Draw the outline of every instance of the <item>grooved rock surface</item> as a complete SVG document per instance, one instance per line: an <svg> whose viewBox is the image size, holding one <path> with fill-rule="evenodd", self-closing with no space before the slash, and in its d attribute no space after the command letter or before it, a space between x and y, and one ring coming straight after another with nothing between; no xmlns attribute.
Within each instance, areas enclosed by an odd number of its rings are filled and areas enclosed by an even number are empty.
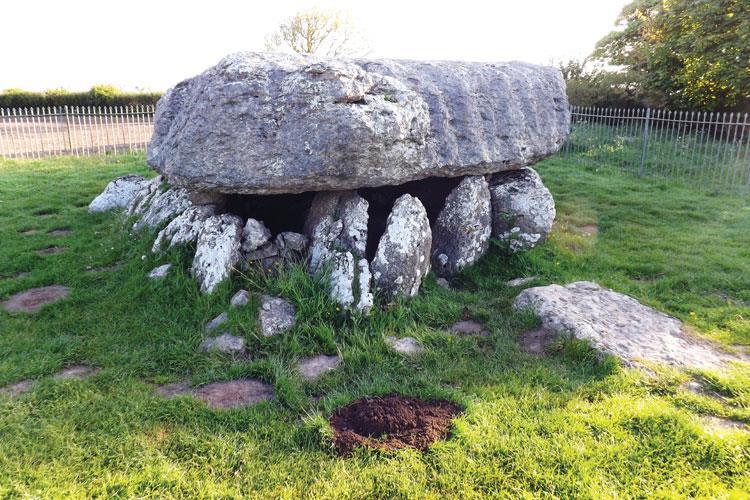
<svg viewBox="0 0 750 500"><path fill-rule="evenodd" d="M532 248L545 240L551 231L556 214L554 200L549 190L545 187L536 171L530 168L521 169L497 174L490 179L490 187L492 207L492 233L501 240L507 242L511 251L515 252Z"/></svg>
<svg viewBox="0 0 750 500"><path fill-rule="evenodd" d="M229 55L200 75L177 84L160 99L156 112L154 133L148 149L148 163L169 178L172 185L203 191L260 194L351 189L368 186L394 185L427 177L483 174L531 164L557 151L567 136L570 117L563 79L558 69L521 63L490 63L375 60L326 60L298 55L241 53Z"/></svg>
<svg viewBox="0 0 750 500"><path fill-rule="evenodd" d="M198 236L197 245L192 267L192 272L199 282L201 291L205 293L212 293L219 284L230 276L231 271L240 259L240 248L243 225L239 217L229 214L223 214L210 217L204 221L202 228Z"/></svg>
<svg viewBox="0 0 750 500"><path fill-rule="evenodd" d="M434 226L433 233L432 266L437 276L450 277L458 273L465 267L471 265L485 254L489 246L492 219L489 187L483 176L466 176L448 196Z"/></svg>
<svg viewBox="0 0 750 500"><path fill-rule="evenodd" d="M723 353L706 342L692 337L684 328L680 320L641 304L633 298L602 287L592 282L581 281L562 286L556 284L526 289L518 295L514 302L515 309L532 309L540 316L543 328L590 341L594 348L619 357L628 364L636 363L640 360L659 362L679 366L706 369L718 368L727 360L737 360L727 353Z"/></svg>
<svg viewBox="0 0 750 500"><path fill-rule="evenodd" d="M193 206L187 209L174 219L163 229L159 232L155 241L152 247L152 252L156 253L164 249L165 245L168 243L167 248L177 245L184 245L194 243L197 239L203 223L209 217L215 215L215 208L211 205L204 205L202 206Z"/></svg>
<svg viewBox="0 0 750 500"><path fill-rule="evenodd" d="M123 209L127 207L136 195L149 181L139 175L129 174L116 178L107 185L102 193L92 200L88 207L88 211L91 213L108 211L114 209Z"/></svg>
<svg viewBox="0 0 750 500"><path fill-rule="evenodd" d="M400 295L411 297L417 294L424 276L429 272L432 237L429 221L424 207L418 198L405 194L397 199L387 220L385 231L380 240L371 267L374 285L387 300Z"/></svg>
<svg viewBox="0 0 750 500"><path fill-rule="evenodd" d="M152 198L160 192L159 190L160 186L164 180L163 176L160 175L155 177L146 183L137 191L128 204L126 211L127 216L140 215L147 209Z"/></svg>
<svg viewBox="0 0 750 500"><path fill-rule="evenodd" d="M142 218L133 224L133 229L137 231L146 228L154 228L165 222L169 221L179 215L192 206L187 196L187 192L183 189L170 189L163 192L154 194L151 198L148 207L144 210Z"/></svg>

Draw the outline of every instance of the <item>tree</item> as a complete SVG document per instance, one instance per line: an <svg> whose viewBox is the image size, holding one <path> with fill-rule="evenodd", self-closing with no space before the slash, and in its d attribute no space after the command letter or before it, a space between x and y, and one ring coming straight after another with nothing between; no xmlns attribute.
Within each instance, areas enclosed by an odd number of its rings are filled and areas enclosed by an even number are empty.
<svg viewBox="0 0 750 500"><path fill-rule="evenodd" d="M644 90L643 87L631 73L626 71L613 71L606 69L590 58L586 58L582 61L572 60L558 63L558 66L566 83L566 89L568 97L570 103L579 106L628 108L642 106L659 106L664 104L659 101L659 96Z"/></svg>
<svg viewBox="0 0 750 500"><path fill-rule="evenodd" d="M311 9L307 11L300 12L290 17L281 24L278 29L266 38L266 49L270 51L290 51L302 54L313 54L326 57L334 57L363 55L367 50L367 44L361 33L353 23L349 14L334 10Z"/></svg>
<svg viewBox="0 0 750 500"><path fill-rule="evenodd" d="M750 2L746 0L634 0L624 8L617 20L617 29L598 42L594 57L608 64L621 66L633 84L642 86L644 90L659 93L665 104L676 107L719 109L741 109L750 106Z"/></svg>

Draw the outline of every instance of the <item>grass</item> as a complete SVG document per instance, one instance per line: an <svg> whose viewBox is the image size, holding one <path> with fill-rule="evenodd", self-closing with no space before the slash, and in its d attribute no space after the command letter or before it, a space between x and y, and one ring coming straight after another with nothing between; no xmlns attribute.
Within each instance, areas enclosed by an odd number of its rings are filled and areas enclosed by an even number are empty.
<svg viewBox="0 0 750 500"><path fill-rule="evenodd" d="M517 336L538 323L533 316L513 312L509 306L518 290L505 286L506 279L538 275L537 284L588 279L632 295L650 305L680 317L706 337L734 350L750 346L750 198L695 190L689 186L590 170L553 158L538 167L558 202L558 223L550 241L531 252L511 258L497 249L455 281L455 290L442 290L430 276L416 299L376 311L369 317L345 318L327 298L324 287L297 267L278 277L238 275L211 296L202 296L187 274L191 253L182 249L158 258L150 253L151 237L130 234L114 214L88 215L85 206L116 174L147 171L142 156L0 162L0 300L31 287L59 283L72 288L70 297L31 316L0 313L0 386L28 378L37 379L32 391L18 398L0 398L0 496L146 497L244 496L269 497L463 496L641 497L744 496L750 489L750 431L719 431L700 420L708 414L750 423L750 372L740 367L721 373L686 373L655 366L653 373L623 368L613 359L598 361L583 343L562 343L550 357L534 357L519 350ZM391 453L360 451L347 460L333 455L326 419L335 408L363 396L390 393L450 399L465 408L450 439L423 453L408 450ZM274 385L276 399L243 410L213 411L191 398L159 399L153 385L186 379L196 385L240 376L258 377ZM243 286L253 293L249 307L229 310L232 329L244 335L251 348L252 360L240 362L198 353L204 323L226 309L232 293ZM284 295L298 306L298 324L289 334L269 340L258 335L255 323L260 292ZM303 383L292 368L299 356L339 352L344 366L316 383ZM491 331L488 338L455 338L444 330L462 315L465 307ZM383 335L416 336L428 347L424 356L408 360L386 349ZM87 381L57 381L49 377L66 364L87 363L103 369ZM150 269L169 260L177 270L156 284L145 277ZM680 387L692 376L723 398L693 394ZM33 251L54 244L68 247L64 253L39 257ZM55 228L72 229L72 235L54 238L44 233ZM85 272L118 263L122 266L111 272Z"/></svg>

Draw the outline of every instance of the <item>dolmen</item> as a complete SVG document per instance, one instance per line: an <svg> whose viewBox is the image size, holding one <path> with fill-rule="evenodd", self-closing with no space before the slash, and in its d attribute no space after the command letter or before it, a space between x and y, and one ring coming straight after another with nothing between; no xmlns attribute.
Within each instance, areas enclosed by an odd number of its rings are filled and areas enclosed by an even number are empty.
<svg viewBox="0 0 750 500"><path fill-rule="evenodd" d="M210 293L236 269L255 266L272 269L292 260L305 262L311 273L319 273L329 281L331 295L343 308L365 312L373 306L373 293L387 301L416 295L429 271L448 279L479 260L487 252L491 236L501 240L513 252L530 249L547 238L555 216L554 200L531 165L557 152L568 136L570 120L564 82L558 69L522 63L435 62L395 60L333 60L297 55L243 52L227 56L214 67L171 88L158 102L147 164L160 174L150 180L133 174L113 180L88 208L93 212L119 209L134 220L133 230L154 232L154 253L180 244L196 249L191 271L203 292Z"/></svg>

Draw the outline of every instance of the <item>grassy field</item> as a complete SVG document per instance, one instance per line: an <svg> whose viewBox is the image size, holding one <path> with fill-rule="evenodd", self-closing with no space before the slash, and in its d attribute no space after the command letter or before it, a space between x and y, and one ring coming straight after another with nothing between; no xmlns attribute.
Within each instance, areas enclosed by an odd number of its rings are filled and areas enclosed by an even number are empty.
<svg viewBox="0 0 750 500"><path fill-rule="evenodd" d="M653 373L623 368L611 358L602 362L580 343L561 344L546 358L525 354L516 343L520 334L538 323L532 315L514 313L509 306L518 291L505 285L506 279L538 275L535 285L589 278L685 320L702 335L734 350L750 347L750 199L611 172L596 172L553 158L538 167L558 203L558 221L551 240L528 254L507 257L498 248L455 281L453 290L442 290L430 276L418 298L359 319L342 318L321 284L295 269L278 278L239 275L211 296L202 296L187 274L191 253L177 250L159 258L150 254L151 237L130 235L115 214L88 215L86 205L117 174L147 171L143 156L0 162L0 300L27 288L57 283L71 287L71 297L30 316L0 312L0 387L27 378L37 379L32 391L17 398L0 397L0 496L317 497L419 497L538 496L592 498L613 497L745 497L750 489L750 432L712 425L709 415L750 423L750 370L738 367L723 373L686 373L655 366ZM326 420L335 408L366 395L393 393L450 399L465 408L448 440L433 445L428 452L404 451L385 453L360 450L348 459L334 455ZM240 376L258 377L274 385L276 399L243 410L215 411L190 398L161 399L153 392L156 384L188 379L193 386ZM247 287L254 295L249 307L230 310L231 329L247 338L253 359L240 362L198 352L205 322L225 310L233 291ZM282 294L298 306L298 324L288 335L267 339L256 334L256 315L260 291ZM294 361L304 355L338 352L343 355L343 367L315 383L303 383L293 370ZM428 347L423 356L407 360L385 348L383 335L415 336ZM453 337L445 331L466 309L492 332L487 338ZM63 366L82 362L102 369L86 381L58 381L50 377ZM147 271L169 260L178 270L160 283L147 280ZM719 397L690 393L682 384L693 377ZM65 246L67 251L42 257L33 252L51 245ZM46 231L64 228L73 231L70 236L52 237ZM117 264L115 271L85 272Z"/></svg>

